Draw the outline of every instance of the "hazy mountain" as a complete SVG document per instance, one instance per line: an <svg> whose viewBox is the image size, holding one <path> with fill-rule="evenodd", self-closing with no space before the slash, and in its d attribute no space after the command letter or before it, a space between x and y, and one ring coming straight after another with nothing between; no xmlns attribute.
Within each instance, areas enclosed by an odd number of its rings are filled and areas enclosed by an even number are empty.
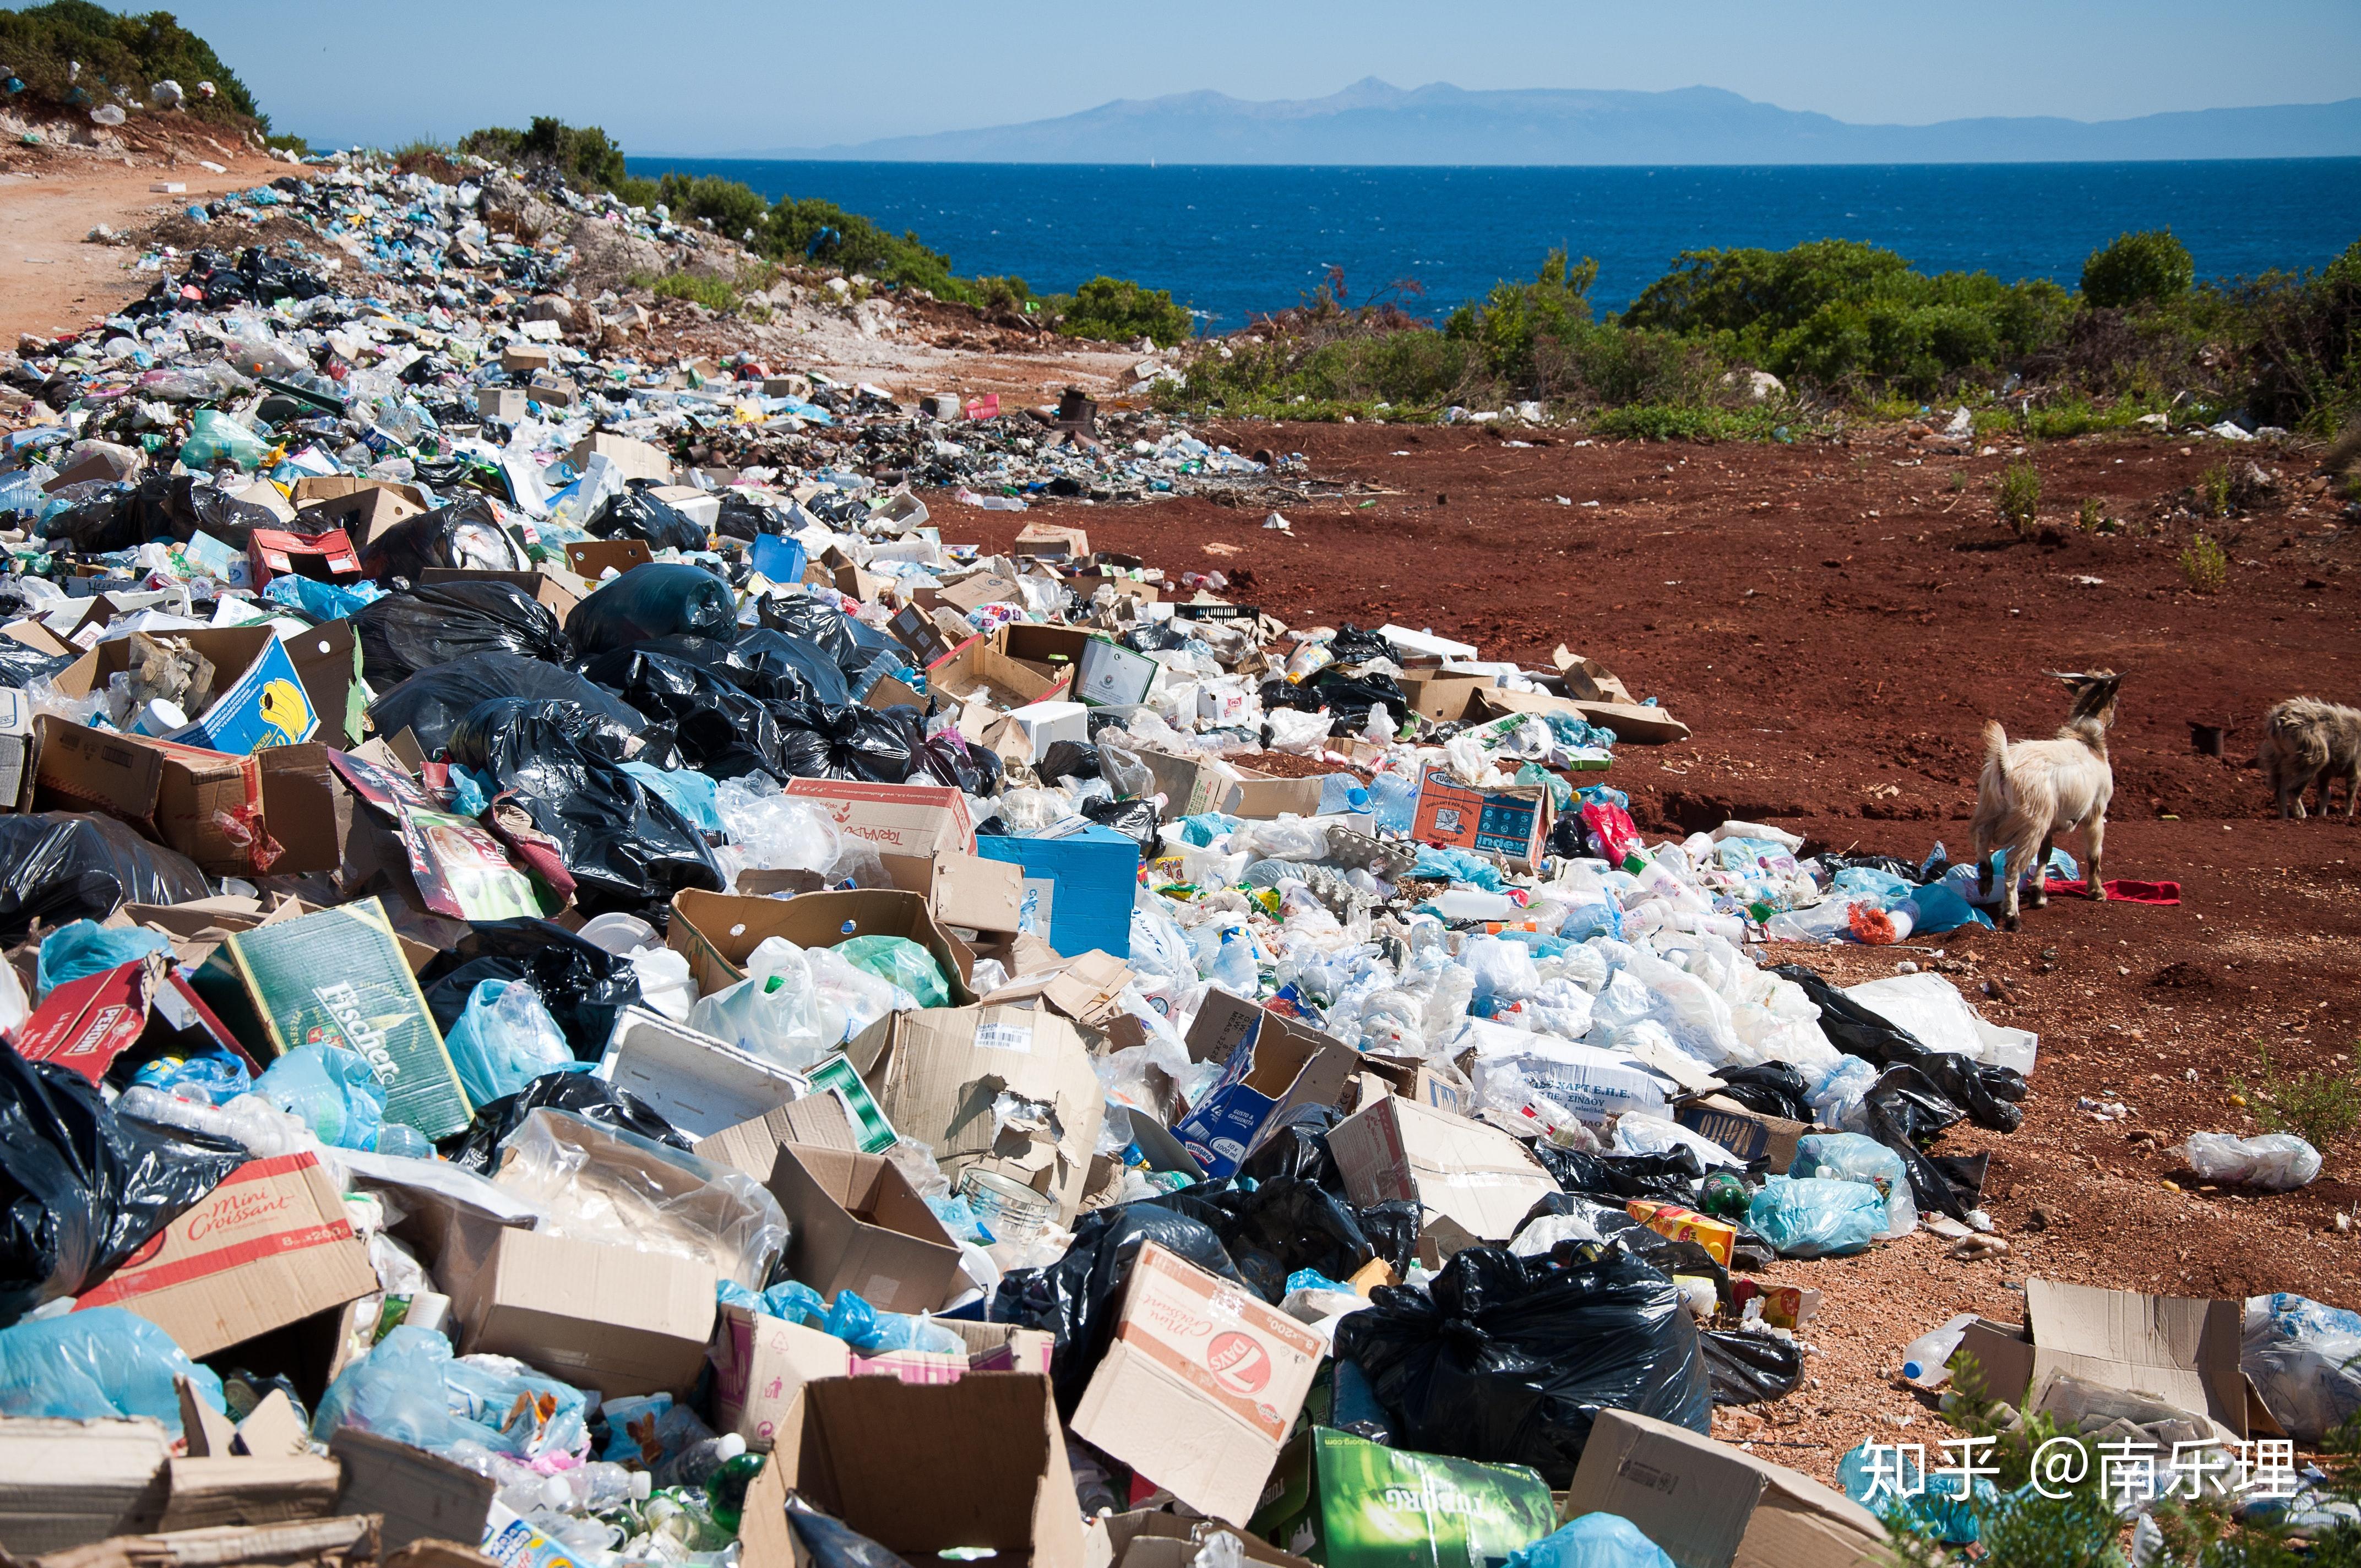
<svg viewBox="0 0 2361 1568"><path fill-rule="evenodd" d="M851 146L738 152L747 158L991 162L1432 165L1781 164L2059 161L2361 156L2361 97L2331 104L2188 111L2097 123L2050 117L1989 117L1917 126L1854 125L1703 87L1657 93L1578 90L1466 91L1442 82L1404 91L1371 78L1322 99L1250 103L1209 91L1113 103L1062 117L969 131L886 138Z"/></svg>

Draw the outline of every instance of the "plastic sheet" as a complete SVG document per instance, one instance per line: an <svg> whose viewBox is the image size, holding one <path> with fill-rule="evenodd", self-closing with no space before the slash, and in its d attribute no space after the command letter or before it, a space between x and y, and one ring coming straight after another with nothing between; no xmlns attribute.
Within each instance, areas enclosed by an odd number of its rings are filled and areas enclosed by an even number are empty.
<svg viewBox="0 0 2361 1568"><path fill-rule="evenodd" d="M689 1026L798 1072L817 1064L838 1047L844 1025L825 1023L812 967L803 951L781 938L768 938L760 942L745 960L747 979L699 998L689 1010Z"/></svg>
<svg viewBox="0 0 2361 1568"><path fill-rule="evenodd" d="M94 975L155 953L170 951L170 939L161 933L143 927L106 928L89 919L80 919L55 929L44 938L38 954L34 1001L38 1005L56 985Z"/></svg>
<svg viewBox="0 0 2361 1568"><path fill-rule="evenodd" d="M2289 1292L2252 1297L2246 1302L2240 1366L2257 1389L2267 1409L2297 1442L2306 1444L2323 1442L2361 1408L2361 1315Z"/></svg>
<svg viewBox="0 0 2361 1568"><path fill-rule="evenodd" d="M1506 1568L1676 1568L1673 1561L1626 1518L1603 1512L1594 1512L1578 1517L1541 1540L1521 1548L1507 1560Z"/></svg>
<svg viewBox="0 0 2361 1568"><path fill-rule="evenodd" d="M1501 1248L1478 1246L1452 1256L1426 1291L1386 1287L1373 1293L1374 1309L1349 1315L1337 1325L1336 1356L1357 1365L1389 1419L1398 1446L1476 1460L1532 1465L1555 1488L1568 1485L1599 1408L1629 1409L1706 1433L1711 1426L1709 1388L1695 1326L1672 1279L1639 1258L1614 1249L1569 1264L1518 1257Z"/></svg>
<svg viewBox="0 0 2361 1568"><path fill-rule="evenodd" d="M478 1106L520 1091L540 1074L575 1065L575 1058L566 1039L528 981L486 979L477 983L458 1020L445 1033L446 1047L471 1103Z"/></svg>
<svg viewBox="0 0 2361 1568"><path fill-rule="evenodd" d="M125 824L109 817L73 813L0 814L0 943L14 944L27 938L35 921L56 927L78 918L103 919L125 903L176 904L207 897L209 890L203 874L185 856L144 839Z"/></svg>
<svg viewBox="0 0 2361 1568"><path fill-rule="evenodd" d="M1887 1223L1887 1204L1872 1186L1847 1180L1795 1179L1773 1175L1750 1203L1748 1224L1783 1257L1814 1257L1864 1251Z"/></svg>
<svg viewBox="0 0 2361 1568"><path fill-rule="evenodd" d="M169 1435L179 1436L182 1425L175 1377L187 1377L199 1398L217 1412L225 1410L222 1381L213 1370L192 1362L162 1328L120 1307L95 1308L0 1329L0 1417L89 1420L120 1417L150 1417L160 1422Z"/></svg>
<svg viewBox="0 0 2361 1568"><path fill-rule="evenodd" d="M834 951L847 961L912 994L922 1007L945 1007L951 1004L950 987L939 964L926 948L906 938L886 936L858 936L834 945Z"/></svg>
<svg viewBox="0 0 2361 1568"><path fill-rule="evenodd" d="M653 639L686 635L727 641L735 637L737 627L734 607L727 583L700 567L674 562L639 565L602 586L577 605L566 620L566 630L586 657Z"/></svg>
<svg viewBox="0 0 2361 1568"><path fill-rule="evenodd" d="M584 1396L571 1386L500 1357L454 1358L449 1340L434 1331L401 1323L337 1376L322 1399L312 1426L313 1438L325 1442L338 1429L352 1426L426 1451L448 1454L456 1444L474 1443L521 1461L575 1455L588 1448Z"/></svg>
<svg viewBox="0 0 2361 1568"><path fill-rule="evenodd" d="M535 659L510 653L488 652L467 655L447 664L424 669L376 698L367 712L370 725L379 734L391 736L407 728L430 758L444 750L463 717L484 702L502 697L571 702L635 734L649 722L642 715L578 674Z"/></svg>
<svg viewBox="0 0 2361 1568"><path fill-rule="evenodd" d="M350 617L361 651L363 674L375 690L388 692L420 671L437 669L475 653L499 652L559 664L573 658L573 647L554 612L512 583L491 580L430 584L377 599Z"/></svg>

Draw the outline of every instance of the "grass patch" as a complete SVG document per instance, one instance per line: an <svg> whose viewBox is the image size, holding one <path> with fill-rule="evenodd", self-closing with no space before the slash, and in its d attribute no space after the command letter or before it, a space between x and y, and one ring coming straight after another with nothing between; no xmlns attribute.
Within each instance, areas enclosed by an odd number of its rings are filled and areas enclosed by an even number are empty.
<svg viewBox="0 0 2361 1568"><path fill-rule="evenodd" d="M1995 488L1995 507L1999 514L2020 537L2030 535L2036 525L2041 492L2041 483L2037 469L2031 463L2016 463L2009 466L2004 472Z"/></svg>
<svg viewBox="0 0 2361 1568"><path fill-rule="evenodd" d="M2324 1153L2345 1139L2361 1122L2361 1079L2351 1072L2317 1069L2293 1075L2283 1074L2273 1065L2268 1046L2258 1046L2255 1081L2233 1074L2229 1082L2267 1132L2290 1132Z"/></svg>
<svg viewBox="0 0 2361 1568"><path fill-rule="evenodd" d="M745 296L738 283L713 276L675 271L660 276L635 274L628 280L634 286L643 288L658 297L688 301L719 313L736 310Z"/></svg>
<svg viewBox="0 0 2361 1568"><path fill-rule="evenodd" d="M2198 508L2202 515L2211 518L2223 518L2230 515L2233 506L2233 476L2227 462L2211 466L2202 472L2194 488Z"/></svg>

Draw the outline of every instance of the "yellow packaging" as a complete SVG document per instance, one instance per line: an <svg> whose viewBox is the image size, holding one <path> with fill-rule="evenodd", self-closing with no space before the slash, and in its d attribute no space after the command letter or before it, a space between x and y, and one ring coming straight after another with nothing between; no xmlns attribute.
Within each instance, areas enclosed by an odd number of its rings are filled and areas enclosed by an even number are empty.
<svg viewBox="0 0 2361 1568"><path fill-rule="evenodd" d="M1672 1239L1697 1241L1717 1263L1729 1266L1736 1234L1734 1226L1677 1205L1638 1200L1627 1201L1627 1211L1634 1220Z"/></svg>

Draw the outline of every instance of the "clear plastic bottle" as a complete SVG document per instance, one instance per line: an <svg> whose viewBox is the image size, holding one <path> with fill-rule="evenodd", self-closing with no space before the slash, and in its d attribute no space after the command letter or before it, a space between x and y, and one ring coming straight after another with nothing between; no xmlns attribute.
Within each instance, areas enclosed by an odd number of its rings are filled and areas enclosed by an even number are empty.
<svg viewBox="0 0 2361 1568"><path fill-rule="evenodd" d="M1259 988L1258 968L1254 957L1251 941L1239 932L1233 930L1224 934L1221 947L1208 976L1211 981L1235 994L1248 997L1256 996Z"/></svg>
<svg viewBox="0 0 2361 1568"><path fill-rule="evenodd" d="M1412 826L1417 791L1415 783L1392 773L1379 773L1372 780L1368 790L1371 799L1370 808L1379 828L1397 833L1408 833Z"/></svg>
<svg viewBox="0 0 2361 1568"><path fill-rule="evenodd" d="M654 1473L653 1486L663 1488L700 1487L729 1461L747 1452L743 1437L732 1431L693 1443L659 1465Z"/></svg>
<svg viewBox="0 0 2361 1568"><path fill-rule="evenodd" d="M1905 1346L1901 1354L1901 1375L1905 1380L1927 1387L1934 1387L1946 1375L1947 1364L1964 1338L1965 1329L1978 1321L1977 1313L1960 1313Z"/></svg>

